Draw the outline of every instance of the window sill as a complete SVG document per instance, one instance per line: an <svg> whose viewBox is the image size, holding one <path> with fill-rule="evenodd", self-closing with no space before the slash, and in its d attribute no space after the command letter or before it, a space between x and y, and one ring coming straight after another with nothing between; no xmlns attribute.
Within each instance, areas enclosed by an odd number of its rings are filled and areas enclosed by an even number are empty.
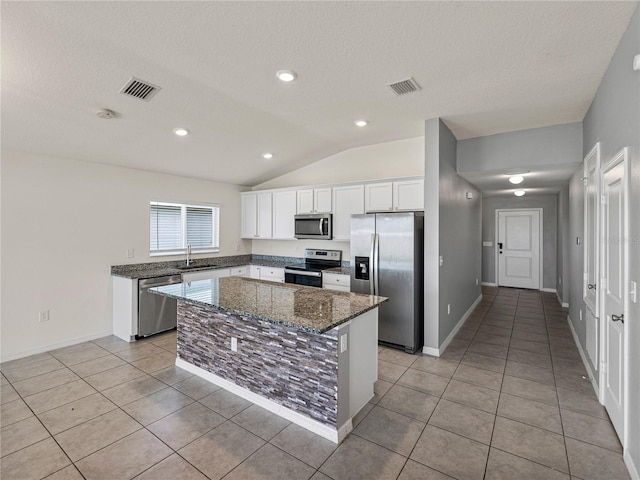
<svg viewBox="0 0 640 480"><path fill-rule="evenodd" d="M175 250L173 251L158 251L150 252L150 256L152 257L167 256L186 255L186 250ZM191 254L192 256L207 253L219 253L221 249L217 248L211 249L197 249L199 250L192 249Z"/></svg>

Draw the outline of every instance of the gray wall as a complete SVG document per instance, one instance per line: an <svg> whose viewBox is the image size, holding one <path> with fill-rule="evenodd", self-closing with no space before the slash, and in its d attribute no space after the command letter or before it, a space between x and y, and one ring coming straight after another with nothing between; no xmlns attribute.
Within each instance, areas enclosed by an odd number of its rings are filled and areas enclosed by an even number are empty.
<svg viewBox="0 0 640 480"><path fill-rule="evenodd" d="M482 199L479 191L456 173L456 160L457 140L440 119L432 119L425 122L425 337L424 342L426 347L438 349L470 307L481 296L481 287L475 283L481 274L481 211ZM439 255L444 256L444 265L439 267ZM473 199L466 199L466 192L472 192ZM447 304L451 304L451 314L447 313ZM429 228L435 225L439 228Z"/></svg>
<svg viewBox="0 0 640 480"><path fill-rule="evenodd" d="M573 123L512 132L462 140L458 142L457 161L457 171L462 174L466 172L495 171L509 170L514 168L546 165L555 166L562 164L576 164L582 160L582 123Z"/></svg>
<svg viewBox="0 0 640 480"><path fill-rule="evenodd" d="M637 9L612 59L589 110L583 121L583 157L599 140L601 144L601 158L603 165L625 146L630 147L631 176L630 181L630 257L628 261L630 280L640 283L640 216L637 209L640 204L640 72L631 70L634 56L640 53L640 11ZM625 323L626 333L629 337L629 343L632 347L629 352L629 382L630 400L626 407L629 417L628 441L625 447L626 453L636 469L640 469L640 371L640 303L629 303L629 319ZM571 275L571 291L574 298L581 289L582 260L572 256ZM576 329L581 326L578 317L582 302L572 305L570 311L571 320ZM571 221L577 228L582 210L578 211L572 207L571 212L572 217ZM572 199L579 194L579 188L573 188ZM584 347L584 335L580 332L580 341Z"/></svg>
<svg viewBox="0 0 640 480"><path fill-rule="evenodd" d="M557 271L558 283L556 288L560 299L563 304L568 305L569 301L570 270L569 263L569 252L571 241L569 233L569 184L561 189L558 195L558 219L557 234L558 238L557 245Z"/></svg>
<svg viewBox="0 0 640 480"><path fill-rule="evenodd" d="M439 276L439 344L443 343L470 307L482 293L480 283L482 254L481 240L482 232L482 198L480 192L474 186L457 174L456 169L457 140L444 123L440 122L439 229L440 254L444 260ZM473 199L466 199L466 192L471 192ZM452 306L448 314L448 305Z"/></svg>
<svg viewBox="0 0 640 480"><path fill-rule="evenodd" d="M482 247L482 262L483 282L496 283L495 260L495 227L495 211L498 209L543 208L543 234L542 255L543 269L542 288L556 289L557 267L557 232L558 214L557 195L526 195L522 197L484 197L482 209L483 213L482 228L483 241L493 241L493 247Z"/></svg>

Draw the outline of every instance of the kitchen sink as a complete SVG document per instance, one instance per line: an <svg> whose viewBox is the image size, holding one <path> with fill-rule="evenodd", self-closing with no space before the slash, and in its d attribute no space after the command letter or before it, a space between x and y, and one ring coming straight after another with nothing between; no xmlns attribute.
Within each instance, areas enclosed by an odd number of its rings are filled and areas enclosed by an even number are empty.
<svg viewBox="0 0 640 480"><path fill-rule="evenodd" d="M214 268L220 266L217 264L208 264L206 265L199 264L195 265L188 265L190 266L184 265L176 267L177 269L182 270L194 270L209 269Z"/></svg>

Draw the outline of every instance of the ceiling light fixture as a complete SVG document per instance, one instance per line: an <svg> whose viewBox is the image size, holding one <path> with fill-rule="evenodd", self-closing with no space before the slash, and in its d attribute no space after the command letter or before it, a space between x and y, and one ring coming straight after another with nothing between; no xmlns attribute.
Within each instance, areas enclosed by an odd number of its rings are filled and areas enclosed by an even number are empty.
<svg viewBox="0 0 640 480"><path fill-rule="evenodd" d="M520 197L525 195L525 190L516 190L512 193L514 193L514 195Z"/></svg>
<svg viewBox="0 0 640 480"><path fill-rule="evenodd" d="M178 136L182 136L180 137L186 136L190 133L189 132L187 129L183 128L176 128L172 131Z"/></svg>
<svg viewBox="0 0 640 480"><path fill-rule="evenodd" d="M297 75L296 73L290 70L281 70L276 73L276 75L281 81L286 82L290 82L296 79Z"/></svg>
<svg viewBox="0 0 640 480"><path fill-rule="evenodd" d="M509 177L509 182L513 184L519 184L523 182L524 178L522 175L514 175Z"/></svg>
<svg viewBox="0 0 640 480"><path fill-rule="evenodd" d="M262 155L264 159L271 159L273 156L273 154L267 152Z"/></svg>
<svg viewBox="0 0 640 480"><path fill-rule="evenodd" d="M361 127L367 126L368 125L368 121L364 120L358 120L354 122L356 126Z"/></svg>

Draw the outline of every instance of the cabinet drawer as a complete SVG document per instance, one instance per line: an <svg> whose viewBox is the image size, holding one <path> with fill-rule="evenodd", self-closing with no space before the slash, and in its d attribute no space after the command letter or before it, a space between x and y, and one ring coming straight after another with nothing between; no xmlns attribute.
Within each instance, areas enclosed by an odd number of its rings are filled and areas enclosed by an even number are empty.
<svg viewBox="0 0 640 480"><path fill-rule="evenodd" d="M230 270L230 275L233 276L248 276L249 272L249 267L247 266L241 266L239 267L232 267Z"/></svg>
<svg viewBox="0 0 640 480"><path fill-rule="evenodd" d="M323 288L327 288L331 286L345 287L348 292L350 288L350 276L341 274L323 273Z"/></svg>

